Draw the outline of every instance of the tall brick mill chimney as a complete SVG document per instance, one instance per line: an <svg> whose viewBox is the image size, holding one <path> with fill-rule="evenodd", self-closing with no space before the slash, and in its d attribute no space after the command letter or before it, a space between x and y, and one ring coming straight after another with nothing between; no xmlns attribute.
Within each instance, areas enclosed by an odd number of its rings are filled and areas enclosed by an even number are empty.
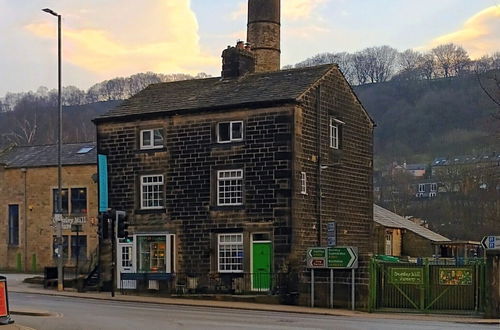
<svg viewBox="0 0 500 330"><path fill-rule="evenodd" d="M280 0L248 0L248 7L247 43L249 42L256 59L255 72L277 71L280 69Z"/></svg>

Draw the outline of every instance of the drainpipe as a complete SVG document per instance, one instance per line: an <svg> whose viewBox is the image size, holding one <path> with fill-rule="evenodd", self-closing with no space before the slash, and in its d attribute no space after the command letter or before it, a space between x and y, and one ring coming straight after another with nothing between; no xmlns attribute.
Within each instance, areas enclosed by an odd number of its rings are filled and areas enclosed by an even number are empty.
<svg viewBox="0 0 500 330"><path fill-rule="evenodd" d="M322 238L322 175L321 177L322 171L321 166L322 162L321 151L322 124L321 117L321 86L317 86L316 105L316 111L317 141L317 205L318 209L317 222L316 226L317 228L317 246L321 246Z"/></svg>
<svg viewBox="0 0 500 330"><path fill-rule="evenodd" d="M28 209L27 200L27 169L25 168L21 168L21 172L23 173L24 179L24 207L23 205L24 213L24 272L28 272L28 256L27 258L28 252L28 216L27 207Z"/></svg>

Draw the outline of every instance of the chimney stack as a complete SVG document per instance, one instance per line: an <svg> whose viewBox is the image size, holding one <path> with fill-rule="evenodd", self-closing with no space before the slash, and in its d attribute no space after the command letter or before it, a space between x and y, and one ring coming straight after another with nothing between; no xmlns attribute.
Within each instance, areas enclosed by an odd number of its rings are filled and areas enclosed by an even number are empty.
<svg viewBox="0 0 500 330"><path fill-rule="evenodd" d="M255 72L280 71L280 0L248 0L248 13L247 40L251 47L256 59Z"/></svg>
<svg viewBox="0 0 500 330"><path fill-rule="evenodd" d="M222 52L222 70L221 74L222 78L231 78L238 77L242 76L246 74L255 72L255 58L251 48L242 41L238 41L235 47L227 46L229 47Z"/></svg>

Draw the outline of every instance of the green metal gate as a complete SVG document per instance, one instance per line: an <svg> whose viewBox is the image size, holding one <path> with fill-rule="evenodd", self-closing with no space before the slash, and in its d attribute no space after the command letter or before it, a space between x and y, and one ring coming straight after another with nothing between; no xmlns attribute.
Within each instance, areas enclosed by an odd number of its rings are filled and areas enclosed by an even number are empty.
<svg viewBox="0 0 500 330"><path fill-rule="evenodd" d="M372 259L370 266L370 310L399 310L426 312L457 312L472 313L482 312L484 307L485 277L485 264L483 259L472 259L448 263L433 259L422 259L420 263L402 263L386 262Z"/></svg>

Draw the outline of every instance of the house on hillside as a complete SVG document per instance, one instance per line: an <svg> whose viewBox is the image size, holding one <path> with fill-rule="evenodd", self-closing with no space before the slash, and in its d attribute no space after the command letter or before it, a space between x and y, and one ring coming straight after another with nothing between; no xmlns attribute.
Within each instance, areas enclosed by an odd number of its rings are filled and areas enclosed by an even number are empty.
<svg viewBox="0 0 500 330"><path fill-rule="evenodd" d="M118 264L117 276L127 271L145 274L149 288L162 289L162 284L146 274L175 274L177 279L187 276L194 289L231 291L242 285L249 291L273 291L276 287L274 274L292 271L307 277L305 260L307 247L327 246L327 224L335 221L337 229L337 245L359 246L361 271L356 272L361 296L366 295L368 279L367 266L372 250L372 138L374 125L336 64L279 71L279 1L250 1L248 38L252 47L240 43L223 51L222 77L155 84L127 100L122 105L95 119L99 154L106 157L109 187L109 208L126 211L130 224L128 242L118 241L118 259L128 266L128 271ZM294 283L302 293L308 290L305 284ZM339 272L339 281L351 273ZM304 304L309 295L301 295ZM271 33L264 38L263 29Z"/></svg>
<svg viewBox="0 0 500 330"><path fill-rule="evenodd" d="M394 256L427 257L438 255L440 251L436 244L442 244L448 242L452 242L449 239L418 224L386 209L374 204L373 209L374 220L375 226L374 230L376 239L376 253L379 254Z"/></svg>
<svg viewBox="0 0 500 330"><path fill-rule="evenodd" d="M44 145L40 146L13 147L0 154L0 238L0 269L23 271L41 271L43 267L56 265L55 248L56 229L53 219L57 197L58 188L57 145ZM77 258L82 269L96 256L97 238L97 185L95 181L96 167L96 148L95 143L63 144L61 152L62 174L63 238L63 252L65 266L75 266ZM71 224L81 225L81 232L77 233L71 230Z"/></svg>

